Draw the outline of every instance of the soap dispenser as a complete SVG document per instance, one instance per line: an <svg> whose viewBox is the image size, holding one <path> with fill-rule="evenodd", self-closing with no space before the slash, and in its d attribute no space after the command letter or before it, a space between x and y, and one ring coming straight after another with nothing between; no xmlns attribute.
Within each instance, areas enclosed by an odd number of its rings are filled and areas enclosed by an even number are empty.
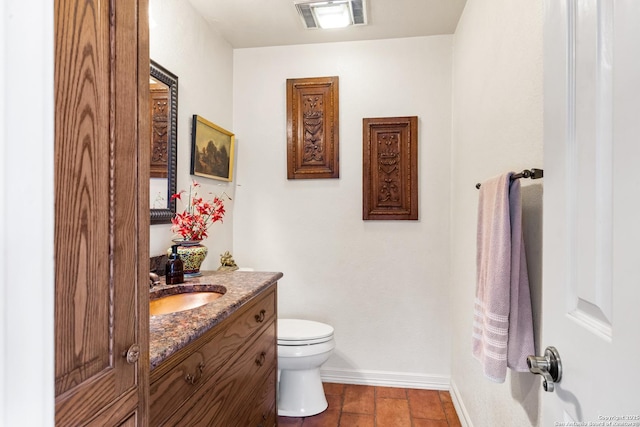
<svg viewBox="0 0 640 427"><path fill-rule="evenodd" d="M165 274L166 284L179 284L184 282L184 278L183 263L178 253L178 244L172 246L172 252L169 257L165 269Z"/></svg>

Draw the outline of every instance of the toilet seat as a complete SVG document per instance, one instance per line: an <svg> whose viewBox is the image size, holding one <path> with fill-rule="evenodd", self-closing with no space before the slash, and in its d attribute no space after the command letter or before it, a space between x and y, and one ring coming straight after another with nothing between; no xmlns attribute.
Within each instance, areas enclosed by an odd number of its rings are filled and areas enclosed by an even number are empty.
<svg viewBox="0 0 640 427"><path fill-rule="evenodd" d="M329 325L315 321L296 319L278 319L277 324L277 341L278 345L289 346L296 346L317 344L327 342L333 338L334 328Z"/></svg>

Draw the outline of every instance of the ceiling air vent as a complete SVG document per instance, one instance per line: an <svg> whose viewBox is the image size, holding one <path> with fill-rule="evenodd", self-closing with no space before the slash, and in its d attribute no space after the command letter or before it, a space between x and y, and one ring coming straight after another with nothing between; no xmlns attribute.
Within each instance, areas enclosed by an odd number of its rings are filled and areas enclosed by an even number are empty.
<svg viewBox="0 0 640 427"><path fill-rule="evenodd" d="M345 0L315 1L298 1L294 2L296 8L306 29L334 28L343 27L351 25L367 25L365 0Z"/></svg>

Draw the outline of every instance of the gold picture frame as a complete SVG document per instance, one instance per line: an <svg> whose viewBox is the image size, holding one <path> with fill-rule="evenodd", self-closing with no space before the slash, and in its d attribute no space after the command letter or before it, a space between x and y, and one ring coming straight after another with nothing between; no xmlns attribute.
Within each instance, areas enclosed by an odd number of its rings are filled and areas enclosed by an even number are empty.
<svg viewBox="0 0 640 427"><path fill-rule="evenodd" d="M190 173L197 176L226 181L232 181L233 175L234 154L235 138L234 134L218 126L198 115L193 115L192 128L192 152Z"/></svg>

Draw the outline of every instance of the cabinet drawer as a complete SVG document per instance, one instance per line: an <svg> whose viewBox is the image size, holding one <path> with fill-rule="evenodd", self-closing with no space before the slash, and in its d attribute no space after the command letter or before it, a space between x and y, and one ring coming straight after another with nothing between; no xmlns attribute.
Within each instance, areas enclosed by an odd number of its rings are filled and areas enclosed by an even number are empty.
<svg viewBox="0 0 640 427"><path fill-rule="evenodd" d="M150 389L150 425L155 426L160 425L162 420L167 418L196 392L204 376L208 377L212 374L207 366L207 358L203 351L196 351L164 375L157 381L151 384ZM225 351L233 351L229 348L220 348L218 353L223 355ZM212 358L217 354L211 354Z"/></svg>
<svg viewBox="0 0 640 427"><path fill-rule="evenodd" d="M276 307L275 291L268 294L250 303L212 329L195 342L187 346L153 371L151 375L150 398L150 425L159 425L174 412L209 380L227 368L226 364L251 340L251 336L273 324ZM272 343L275 342L275 332L273 332Z"/></svg>
<svg viewBox="0 0 640 427"><path fill-rule="evenodd" d="M247 427L243 421L254 409L256 405L252 398L256 391L256 387L264 382L268 375L275 374L277 352L276 343L276 330L274 322L270 322L266 327L263 333L248 347L234 356L223 372L212 378L202 387L169 419L165 425L172 426L236 426ZM275 383L272 383L273 391L275 391ZM275 393L271 399L275 400Z"/></svg>
<svg viewBox="0 0 640 427"><path fill-rule="evenodd" d="M274 366L272 370L267 375L263 380L261 384L256 384L255 392L250 401L254 402L254 408L248 408L247 415L243 417L242 425L252 427L272 427L276 425L276 387L277 371Z"/></svg>

